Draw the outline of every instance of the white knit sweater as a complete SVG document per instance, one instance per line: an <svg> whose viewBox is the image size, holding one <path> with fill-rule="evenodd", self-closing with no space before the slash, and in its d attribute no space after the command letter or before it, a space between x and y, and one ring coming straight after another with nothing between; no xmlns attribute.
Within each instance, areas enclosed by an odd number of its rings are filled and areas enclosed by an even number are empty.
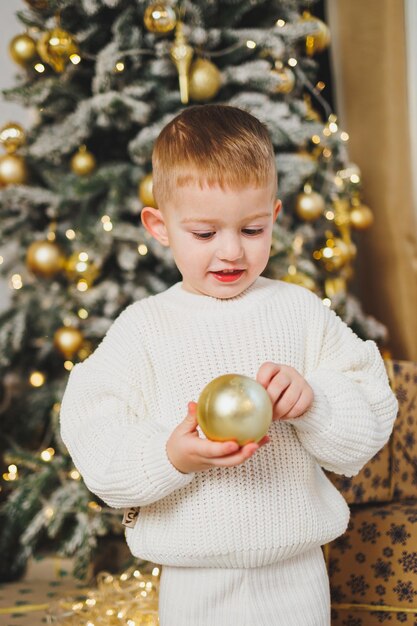
<svg viewBox="0 0 417 626"><path fill-rule="evenodd" d="M238 297L223 300L184 291L180 282L164 292L129 305L113 324L101 344L89 358L72 369L62 403L60 433L88 488L113 508L141 507L136 527L126 529L126 539L133 555L156 563L179 566L246 568L270 564L331 540L345 532L349 517L348 505L321 468L352 477L389 439L398 404L389 386L383 363L374 341L361 341L320 299L302 287L260 277ZM312 407L301 418L273 422L268 432L272 440L240 466L183 474L168 461L165 444L174 428L187 415L187 402L198 399L199 393L211 379L225 373L239 373L255 378L260 365L267 360L295 367L312 386L315 395Z"/></svg>

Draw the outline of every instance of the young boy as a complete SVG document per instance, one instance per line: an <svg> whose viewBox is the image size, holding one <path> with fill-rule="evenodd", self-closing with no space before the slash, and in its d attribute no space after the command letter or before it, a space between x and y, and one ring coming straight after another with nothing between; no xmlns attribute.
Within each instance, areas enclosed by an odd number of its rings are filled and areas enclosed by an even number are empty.
<svg viewBox="0 0 417 626"><path fill-rule="evenodd" d="M88 488L111 507L141 507L135 527L126 529L127 541L133 555L162 565L159 610L161 626L330 626L329 582L320 546L342 534L348 525L349 507L321 468L352 477L385 444L391 433L397 407L376 344L360 340L319 298L303 288L260 276L268 262L273 225L282 204L276 199L277 179L273 147L265 126L247 112L225 105L201 105L185 109L162 130L153 151L154 195L159 208L143 207L142 224L163 246L169 246L183 279L164 292L131 304L115 321L95 353L72 370L62 404L61 419L63 439ZM225 373L239 373L255 378L265 387L273 404L273 421L267 435L258 443L212 442L197 427L195 402L204 386L214 378Z"/></svg>

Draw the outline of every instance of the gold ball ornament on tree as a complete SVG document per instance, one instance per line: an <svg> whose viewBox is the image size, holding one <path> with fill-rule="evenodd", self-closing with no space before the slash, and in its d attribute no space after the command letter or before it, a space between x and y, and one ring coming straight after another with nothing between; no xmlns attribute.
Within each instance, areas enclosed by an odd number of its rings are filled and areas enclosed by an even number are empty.
<svg viewBox="0 0 417 626"><path fill-rule="evenodd" d="M139 186L139 197L144 206L148 206L156 208L156 203L153 194L153 184L152 173L149 173L140 181Z"/></svg>
<svg viewBox="0 0 417 626"><path fill-rule="evenodd" d="M329 28L323 21L315 17L308 11L304 11L301 19L307 21L314 22L316 28L313 34L307 35L305 44L307 55L311 56L324 50L329 46L331 40Z"/></svg>
<svg viewBox="0 0 417 626"><path fill-rule="evenodd" d="M14 152L25 143L26 138L24 129L17 123L13 122L9 122L3 126L0 130L0 142L5 148L8 153L12 153Z"/></svg>
<svg viewBox="0 0 417 626"><path fill-rule="evenodd" d="M0 157L0 184L5 186L10 185L16 185L25 184L28 179L28 170L24 158L16 154L7 154Z"/></svg>
<svg viewBox="0 0 417 626"><path fill-rule="evenodd" d="M264 387L254 379L236 374L227 374L213 379L202 391L197 402L197 420L200 427L208 439L219 441L235 440L242 446L250 442L258 442L266 433L272 421L272 403Z"/></svg>
<svg viewBox="0 0 417 626"><path fill-rule="evenodd" d="M23 33L14 37L9 44L9 52L12 59L18 64L24 67L26 67L32 63L37 56L37 45L35 40L27 33Z"/></svg>
<svg viewBox="0 0 417 626"><path fill-rule="evenodd" d="M46 278L50 278L54 276L63 269L65 262L65 257L63 252L57 244L48 240L43 240L34 242L30 245L27 252L26 261L28 269L38 276Z"/></svg>
<svg viewBox="0 0 417 626"><path fill-rule="evenodd" d="M177 18L176 13L173 7L166 3L158 2L152 2L146 9L144 15L144 23L147 30L153 33L163 34L172 31L175 27L177 23Z"/></svg>
<svg viewBox="0 0 417 626"><path fill-rule="evenodd" d="M54 345L59 352L67 359L71 359L79 351L83 344L84 338L82 332L77 328L70 326L64 326L59 328L58 328L54 334Z"/></svg>
<svg viewBox="0 0 417 626"><path fill-rule="evenodd" d="M323 214L325 207L325 200L320 194L311 190L306 186L303 192L297 195L295 203L295 210L297 215L302 219L306 221L313 221L319 218Z"/></svg>
<svg viewBox="0 0 417 626"><path fill-rule="evenodd" d="M86 146L81 146L78 151L74 155L71 160L70 166L72 171L79 176L86 176L90 174L95 170L96 166L96 160L93 154L87 150Z"/></svg>
<svg viewBox="0 0 417 626"><path fill-rule="evenodd" d="M56 72L61 73L65 70L66 65L70 62L71 56L79 54L79 48L74 38L71 34L59 27L53 29L42 34L38 42L37 47L38 53L42 60L50 65Z"/></svg>
<svg viewBox="0 0 417 626"><path fill-rule="evenodd" d="M358 230L364 230L368 228L373 224L374 220L374 216L372 210L368 206L361 204L357 204L359 205L354 205L349 215L350 219L350 223L352 227Z"/></svg>
<svg viewBox="0 0 417 626"><path fill-rule="evenodd" d="M320 250L318 256L314 257L320 259L327 271L331 272L338 271L348 263L352 259L353 248L340 238L335 238L327 241L327 245Z"/></svg>
<svg viewBox="0 0 417 626"><path fill-rule="evenodd" d="M100 274L100 268L90 258L89 254L84 251L78 251L73 252L65 264L65 272L69 280L74 281L84 281L89 288Z"/></svg>
<svg viewBox="0 0 417 626"><path fill-rule="evenodd" d="M280 61L276 61L275 66L272 70L273 74L279 78L279 82L275 88L275 92L285 94L291 93L295 85L295 77L294 73L291 69L287 67Z"/></svg>
<svg viewBox="0 0 417 626"><path fill-rule="evenodd" d="M189 78L189 94L191 99L198 102L203 102L213 99L217 94L221 86L222 82L221 74L217 67L209 60L200 58L195 60L190 67Z"/></svg>

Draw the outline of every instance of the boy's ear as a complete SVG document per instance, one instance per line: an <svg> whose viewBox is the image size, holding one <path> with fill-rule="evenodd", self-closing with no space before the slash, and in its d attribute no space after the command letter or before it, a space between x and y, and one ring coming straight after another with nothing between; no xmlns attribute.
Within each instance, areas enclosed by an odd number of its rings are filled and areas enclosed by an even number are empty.
<svg viewBox="0 0 417 626"><path fill-rule="evenodd" d="M141 221L146 230L160 243L164 246L169 246L168 234L164 218L160 210L149 206L142 207L141 216Z"/></svg>
<svg viewBox="0 0 417 626"><path fill-rule="evenodd" d="M273 221L275 222L280 211L282 207L282 202L278 198L274 207L273 214Z"/></svg>

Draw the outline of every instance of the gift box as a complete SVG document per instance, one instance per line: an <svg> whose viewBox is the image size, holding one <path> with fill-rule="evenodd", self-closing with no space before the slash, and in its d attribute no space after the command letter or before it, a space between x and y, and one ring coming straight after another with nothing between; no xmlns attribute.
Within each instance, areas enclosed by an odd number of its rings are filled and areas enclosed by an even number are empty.
<svg viewBox="0 0 417 626"><path fill-rule="evenodd" d="M326 546L325 553L329 573L332 604L332 626L372 626L387 622L391 624L417 624L417 501L391 502L393 503L352 507L350 523L346 532L340 537Z"/></svg>
<svg viewBox="0 0 417 626"><path fill-rule="evenodd" d="M394 375L394 388L399 404L399 413L392 436L391 486L393 499L398 500L417 498L417 363L413 362L398 361L393 363Z"/></svg>
<svg viewBox="0 0 417 626"><path fill-rule="evenodd" d="M385 361L390 381L399 403L399 409L393 432L389 441L365 466L355 477L348 477L326 472L330 479L343 495L349 504L398 501L410 498L417 498L417 363L405 361Z"/></svg>
<svg viewBox="0 0 417 626"><path fill-rule="evenodd" d="M51 603L64 596L80 594L85 587L85 582L75 579L72 575L74 560L69 558L64 558L50 554L45 554L29 559L24 578L20 582L0 584L0 624L7 626L45 626L46 612Z"/></svg>

